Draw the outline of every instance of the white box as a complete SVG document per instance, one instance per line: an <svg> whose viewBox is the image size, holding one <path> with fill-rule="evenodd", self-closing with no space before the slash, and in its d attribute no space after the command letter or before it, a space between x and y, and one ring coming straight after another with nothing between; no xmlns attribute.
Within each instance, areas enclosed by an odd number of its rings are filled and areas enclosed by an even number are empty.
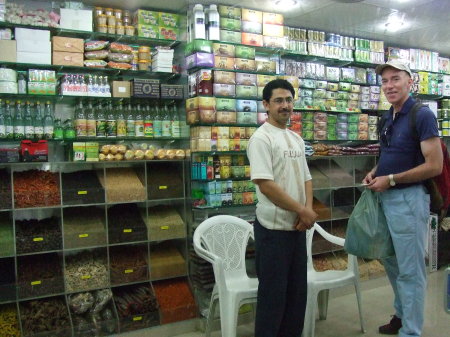
<svg viewBox="0 0 450 337"><path fill-rule="evenodd" d="M44 53L24 52L17 52L17 62L19 63L23 63L44 64L49 64L50 66L51 62L52 54L50 53Z"/></svg>
<svg viewBox="0 0 450 337"><path fill-rule="evenodd" d="M60 12L61 16L60 23L60 28L85 31L92 31L92 10L80 10L60 8Z"/></svg>
<svg viewBox="0 0 450 337"><path fill-rule="evenodd" d="M51 46L52 46L50 41L46 41L32 40L20 39L22 40L17 40L17 52L22 52L43 53L51 53Z"/></svg>
<svg viewBox="0 0 450 337"><path fill-rule="evenodd" d="M428 230L428 234L427 241L425 249L426 255L426 259L428 266L428 271L433 272L437 271L438 267L438 216L431 212L427 226Z"/></svg>
<svg viewBox="0 0 450 337"><path fill-rule="evenodd" d="M15 28L15 38L17 41L22 40L44 41L50 41L50 31L48 30L29 29L25 28Z"/></svg>

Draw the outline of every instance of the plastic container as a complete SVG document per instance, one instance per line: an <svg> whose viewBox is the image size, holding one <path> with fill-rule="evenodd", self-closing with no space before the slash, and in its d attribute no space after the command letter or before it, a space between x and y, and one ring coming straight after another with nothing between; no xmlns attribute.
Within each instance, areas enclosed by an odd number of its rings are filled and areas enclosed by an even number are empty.
<svg viewBox="0 0 450 337"><path fill-rule="evenodd" d="M125 35L128 35L133 36L135 34L135 30L134 26L128 25L130 26L125 26Z"/></svg>
<svg viewBox="0 0 450 337"><path fill-rule="evenodd" d="M209 7L208 20L208 32L209 40L220 40L220 28L219 26L220 18L219 14L217 10L217 6L215 4L211 4Z"/></svg>
<svg viewBox="0 0 450 337"><path fill-rule="evenodd" d="M101 14L96 17L97 26L98 25L106 25L107 23L107 16L103 14Z"/></svg>
<svg viewBox="0 0 450 337"><path fill-rule="evenodd" d="M106 25L98 25L97 27L97 31L101 33L105 33L105 35L108 31L108 26Z"/></svg>
<svg viewBox="0 0 450 337"><path fill-rule="evenodd" d="M103 8L101 7L95 7L95 16L97 17L101 15L104 15Z"/></svg>
<svg viewBox="0 0 450 337"><path fill-rule="evenodd" d="M125 26L121 25L117 25L116 28L116 34L120 35L124 35L125 33Z"/></svg>
<svg viewBox="0 0 450 337"><path fill-rule="evenodd" d="M116 24L116 17L112 15L108 16L107 17L107 22L108 26L115 26Z"/></svg>
<svg viewBox="0 0 450 337"><path fill-rule="evenodd" d="M147 60L139 60L138 63L138 69L141 71L148 71L149 69L149 61Z"/></svg>
<svg viewBox="0 0 450 337"><path fill-rule="evenodd" d="M194 6L193 13L193 38L196 39L206 39L205 20L205 15L203 11L203 7L201 4L197 4Z"/></svg>
<svg viewBox="0 0 450 337"><path fill-rule="evenodd" d="M149 61L150 59L150 47L146 46L140 46L138 50L138 59L141 60L145 60Z"/></svg>
<svg viewBox="0 0 450 337"><path fill-rule="evenodd" d="M107 25L107 30L108 34L115 34L115 25L109 25L108 27Z"/></svg>
<svg viewBox="0 0 450 337"><path fill-rule="evenodd" d="M121 9L114 9L114 16L115 16L117 20L122 20L122 16L123 12Z"/></svg>

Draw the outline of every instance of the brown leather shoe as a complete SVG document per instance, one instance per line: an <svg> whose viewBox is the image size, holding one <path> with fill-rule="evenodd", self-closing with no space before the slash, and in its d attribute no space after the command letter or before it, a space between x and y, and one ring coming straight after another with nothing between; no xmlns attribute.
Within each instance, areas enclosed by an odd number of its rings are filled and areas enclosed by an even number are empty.
<svg viewBox="0 0 450 337"><path fill-rule="evenodd" d="M379 327L379 332L380 334L391 335L396 335L399 333L398 332L402 326L402 320L395 315L393 315L392 318L388 324L384 325Z"/></svg>

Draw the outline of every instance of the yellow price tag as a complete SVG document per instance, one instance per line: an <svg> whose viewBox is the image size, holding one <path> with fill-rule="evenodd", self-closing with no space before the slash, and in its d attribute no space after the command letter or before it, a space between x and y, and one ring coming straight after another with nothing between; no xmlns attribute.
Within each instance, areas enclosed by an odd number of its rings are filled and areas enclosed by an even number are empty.
<svg viewBox="0 0 450 337"><path fill-rule="evenodd" d="M124 229L123 232L126 233L131 233L132 231L132 229Z"/></svg>
<svg viewBox="0 0 450 337"><path fill-rule="evenodd" d="M161 226L160 228L163 230L168 230L169 228L169 226L165 225L167 226Z"/></svg>
<svg viewBox="0 0 450 337"><path fill-rule="evenodd" d="M124 271L125 274L132 273L135 271L132 269L128 269Z"/></svg>
<svg viewBox="0 0 450 337"><path fill-rule="evenodd" d="M35 242L39 242L44 240L44 238L40 237L35 237L37 238L33 238L34 243Z"/></svg>
<svg viewBox="0 0 450 337"><path fill-rule="evenodd" d="M32 287L33 286L36 285L40 285L41 283L41 281L35 281L31 282Z"/></svg>
<svg viewBox="0 0 450 337"><path fill-rule="evenodd" d="M92 277L89 275L85 275L81 276L81 279L86 280L86 279L90 279Z"/></svg>
<svg viewBox="0 0 450 337"><path fill-rule="evenodd" d="M79 238L85 238L89 236L89 234L81 234L80 233Z"/></svg>
<svg viewBox="0 0 450 337"><path fill-rule="evenodd" d="M142 316L135 316L137 317L133 317L133 321L138 321L142 320Z"/></svg>
<svg viewBox="0 0 450 337"><path fill-rule="evenodd" d="M160 191L161 190L164 190L168 188L167 186L159 186Z"/></svg>
<svg viewBox="0 0 450 337"><path fill-rule="evenodd" d="M89 192L86 191L78 191L78 195L85 195Z"/></svg>

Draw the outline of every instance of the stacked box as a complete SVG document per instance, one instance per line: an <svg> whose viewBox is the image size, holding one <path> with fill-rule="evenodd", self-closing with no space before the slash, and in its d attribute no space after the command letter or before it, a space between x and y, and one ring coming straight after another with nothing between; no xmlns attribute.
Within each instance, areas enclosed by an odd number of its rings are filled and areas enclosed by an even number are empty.
<svg viewBox="0 0 450 337"><path fill-rule="evenodd" d="M28 72L28 94L33 95L56 95L56 76L55 71L51 70L29 69Z"/></svg>
<svg viewBox="0 0 450 337"><path fill-rule="evenodd" d="M51 59L52 55L51 53L50 30L38 30L22 28L15 28L15 37L17 45L17 63L51 64Z"/></svg>
<svg viewBox="0 0 450 337"><path fill-rule="evenodd" d="M84 41L83 39L54 36L52 39L53 54L52 55L52 64L56 65L60 65L77 66L82 67L84 58Z"/></svg>

